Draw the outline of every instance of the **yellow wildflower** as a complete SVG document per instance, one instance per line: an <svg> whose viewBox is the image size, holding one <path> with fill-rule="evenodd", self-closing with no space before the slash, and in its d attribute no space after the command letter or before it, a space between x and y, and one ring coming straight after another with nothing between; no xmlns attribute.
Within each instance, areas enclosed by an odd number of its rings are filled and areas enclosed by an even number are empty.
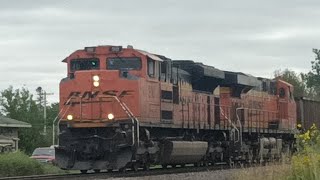
<svg viewBox="0 0 320 180"><path fill-rule="evenodd" d="M302 139L304 136L303 134L300 134L299 137L300 138Z"/></svg>
<svg viewBox="0 0 320 180"><path fill-rule="evenodd" d="M308 130L304 135L304 140L310 140L310 130Z"/></svg>

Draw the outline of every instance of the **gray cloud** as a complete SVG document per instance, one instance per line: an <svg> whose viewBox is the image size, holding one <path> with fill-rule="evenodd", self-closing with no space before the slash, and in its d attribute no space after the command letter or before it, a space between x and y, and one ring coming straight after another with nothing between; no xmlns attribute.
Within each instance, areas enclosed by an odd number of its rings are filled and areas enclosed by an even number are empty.
<svg viewBox="0 0 320 180"><path fill-rule="evenodd" d="M49 100L58 101L58 88L60 79L66 75L66 65L60 61L77 49L87 46L108 44L125 45L130 44L137 48L163 55L176 59L191 59L226 70L238 71L271 78L275 70L289 68L298 71L307 72L310 68L310 62L314 57L311 50L319 46L320 26L316 23L316 19L320 14L319 7L320 3L316 0L308 1L291 0L275 1L257 1L253 0L241 1L213 1L209 0L195 1L150 1L144 0L138 1L85 1L81 0L63 1L1 1L0 14L0 89L6 88L10 85L17 87L25 86L32 90L41 85L47 90L56 93Z"/></svg>

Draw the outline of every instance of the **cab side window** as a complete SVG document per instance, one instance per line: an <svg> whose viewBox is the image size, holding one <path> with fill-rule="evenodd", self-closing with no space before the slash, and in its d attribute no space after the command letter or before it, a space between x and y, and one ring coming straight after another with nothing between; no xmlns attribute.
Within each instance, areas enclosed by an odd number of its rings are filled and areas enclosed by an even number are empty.
<svg viewBox="0 0 320 180"><path fill-rule="evenodd" d="M286 96L286 92L284 88L280 88L279 91L279 97L281 98L285 98Z"/></svg>
<svg viewBox="0 0 320 180"><path fill-rule="evenodd" d="M167 63L165 62L161 62L160 67L160 80L164 82L168 81L167 80Z"/></svg>
<svg viewBox="0 0 320 180"><path fill-rule="evenodd" d="M148 57L147 64L147 68L148 76L152 78L156 77L155 76L155 61L149 58Z"/></svg>

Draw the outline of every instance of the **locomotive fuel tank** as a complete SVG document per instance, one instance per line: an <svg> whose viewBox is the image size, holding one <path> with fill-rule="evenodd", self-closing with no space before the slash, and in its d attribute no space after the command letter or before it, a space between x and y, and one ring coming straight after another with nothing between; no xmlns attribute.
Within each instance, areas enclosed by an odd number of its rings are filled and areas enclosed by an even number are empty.
<svg viewBox="0 0 320 180"><path fill-rule="evenodd" d="M164 164L185 164L190 163L197 162L201 161L206 154L208 147L208 143L203 141L165 141L163 145L161 163Z"/></svg>

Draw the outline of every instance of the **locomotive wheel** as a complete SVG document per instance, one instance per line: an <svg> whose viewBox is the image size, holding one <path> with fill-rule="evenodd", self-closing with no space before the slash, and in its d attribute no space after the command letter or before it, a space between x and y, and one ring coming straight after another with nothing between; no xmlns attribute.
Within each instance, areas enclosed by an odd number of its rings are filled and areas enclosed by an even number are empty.
<svg viewBox="0 0 320 180"><path fill-rule="evenodd" d="M123 173L125 173L127 171L125 166L124 168L120 168L119 171Z"/></svg>
<svg viewBox="0 0 320 180"><path fill-rule="evenodd" d="M195 167L200 167L201 165L201 163L199 162L195 163L194 164Z"/></svg>
<svg viewBox="0 0 320 180"><path fill-rule="evenodd" d="M133 163L132 166L132 170L136 172L137 172L139 168L139 164L137 163Z"/></svg>
<svg viewBox="0 0 320 180"><path fill-rule="evenodd" d="M203 164L204 167L208 167L209 165L208 161L204 161Z"/></svg>
<svg viewBox="0 0 320 180"><path fill-rule="evenodd" d="M149 171L150 169L150 164L149 163L145 163L143 168L145 171Z"/></svg>
<svg viewBox="0 0 320 180"><path fill-rule="evenodd" d="M89 171L87 170L81 170L79 171L83 174L85 174Z"/></svg>
<svg viewBox="0 0 320 180"><path fill-rule="evenodd" d="M100 173L100 169L94 169L95 174L96 173Z"/></svg>
<svg viewBox="0 0 320 180"><path fill-rule="evenodd" d="M235 166L235 165L234 161L230 158L229 157L228 163L230 167L230 168L234 168Z"/></svg>
<svg viewBox="0 0 320 180"><path fill-rule="evenodd" d="M251 149L248 154L248 165L251 166L252 166L253 162L254 162L253 157L253 153Z"/></svg>
<svg viewBox="0 0 320 180"><path fill-rule="evenodd" d="M237 162L239 163L239 167L241 168L245 168L245 163L242 161Z"/></svg>

